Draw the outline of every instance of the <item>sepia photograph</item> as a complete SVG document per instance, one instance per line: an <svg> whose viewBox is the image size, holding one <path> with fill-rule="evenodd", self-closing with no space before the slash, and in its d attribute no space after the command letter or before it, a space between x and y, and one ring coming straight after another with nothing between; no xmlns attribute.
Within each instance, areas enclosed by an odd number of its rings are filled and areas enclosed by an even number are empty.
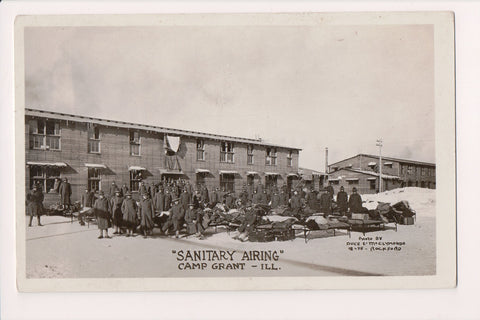
<svg viewBox="0 0 480 320"><path fill-rule="evenodd" d="M17 277L20 291L108 290L110 284L122 290L166 290L448 287L455 286L455 183L454 128L453 15L443 12L426 15L413 13L317 14L210 14L125 16L22 17L16 21L17 93L16 113L17 139Z"/></svg>

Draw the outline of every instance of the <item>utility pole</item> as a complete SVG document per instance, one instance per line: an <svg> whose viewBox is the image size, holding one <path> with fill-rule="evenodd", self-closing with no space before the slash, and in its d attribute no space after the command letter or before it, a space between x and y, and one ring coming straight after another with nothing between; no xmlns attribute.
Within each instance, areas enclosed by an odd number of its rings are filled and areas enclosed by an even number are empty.
<svg viewBox="0 0 480 320"><path fill-rule="evenodd" d="M383 188L382 169L382 154L381 152L383 144L383 138L382 140L381 138L376 140L376 146L380 147L379 148L379 192L383 192Z"/></svg>

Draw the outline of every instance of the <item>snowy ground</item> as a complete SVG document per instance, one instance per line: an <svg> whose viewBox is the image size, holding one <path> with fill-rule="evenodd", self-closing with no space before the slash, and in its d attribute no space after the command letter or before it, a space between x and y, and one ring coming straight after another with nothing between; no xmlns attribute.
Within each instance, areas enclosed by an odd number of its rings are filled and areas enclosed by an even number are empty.
<svg viewBox="0 0 480 320"><path fill-rule="evenodd" d="M43 227L26 227L27 245L26 269L28 278L127 277L179 277L202 276L212 277L229 276L304 276L313 275L317 276L406 275L435 275L435 190L416 188L403 188L376 195L364 195L365 206L376 206L374 201L391 202L392 204L400 200L407 200L417 213L415 225L398 225L397 233L391 224L384 230L369 232L364 236L358 232L352 232L350 239L345 231L337 231L336 236L321 230L310 234L307 244L300 235L293 241L261 243L235 241L225 230L219 228L217 234L211 229L206 240L201 240L191 237L178 239L162 236L157 228L152 238L115 236L111 239L97 239L98 231L96 225L80 226L76 221L72 223L69 218L54 216L42 217ZM181 252L183 257L189 249L192 254L194 250L212 250L218 253L222 251L234 252L234 261L207 261L204 269L179 270L186 266L184 261L177 261ZM278 261L256 261L242 260L243 254L253 250L279 253ZM219 270L219 263L224 263L224 267L240 267L243 262L243 269L231 270Z"/></svg>

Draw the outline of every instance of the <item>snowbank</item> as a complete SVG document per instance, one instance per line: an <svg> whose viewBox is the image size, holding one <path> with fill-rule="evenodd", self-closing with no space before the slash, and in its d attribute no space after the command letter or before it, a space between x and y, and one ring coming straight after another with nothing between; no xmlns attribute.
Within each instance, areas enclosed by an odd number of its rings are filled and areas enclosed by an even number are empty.
<svg viewBox="0 0 480 320"><path fill-rule="evenodd" d="M364 202L364 206L369 209L375 209L379 202L384 202L394 204L400 201L405 200L409 202L411 208L416 211L418 217L426 216L434 218L435 214L436 190L416 187L406 187L383 192L378 194L366 194L361 196Z"/></svg>

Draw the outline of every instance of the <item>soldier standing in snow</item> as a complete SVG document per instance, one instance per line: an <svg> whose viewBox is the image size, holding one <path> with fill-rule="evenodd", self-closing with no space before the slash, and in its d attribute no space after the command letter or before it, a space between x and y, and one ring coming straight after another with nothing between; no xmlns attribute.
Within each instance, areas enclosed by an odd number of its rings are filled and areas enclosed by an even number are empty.
<svg viewBox="0 0 480 320"><path fill-rule="evenodd" d="M350 211L350 213L363 213L368 212L368 209L364 208L362 205L362 200L361 196L357 193L357 190L355 186L352 190L352 194L351 194L349 199L348 204Z"/></svg>
<svg viewBox="0 0 480 320"><path fill-rule="evenodd" d="M132 195L131 192L127 191L126 193L126 197L123 202L121 208L121 210L123 214L123 223L126 228L127 228L127 232L126 237L133 236L134 229L135 230L136 229L138 216L137 215L137 207L136 202L132 199Z"/></svg>
<svg viewBox="0 0 480 320"><path fill-rule="evenodd" d="M147 236L152 234L152 230L154 226L153 220L154 214L154 208L153 201L149 198L149 194L145 192L142 196L143 198L140 203L139 209L140 223L143 231L144 237L145 239Z"/></svg>
<svg viewBox="0 0 480 320"><path fill-rule="evenodd" d="M41 222L40 221L40 217L43 210L43 201L44 197L43 193L40 188L36 185L34 185L33 188L32 192L27 195L27 207L30 218L29 227L31 227L33 218L35 215L37 218L38 226L42 226Z"/></svg>
<svg viewBox="0 0 480 320"><path fill-rule="evenodd" d="M94 206L94 213L97 219L97 224L100 231L99 239L104 238L103 231L105 231L105 238L111 238L108 234L108 230L111 217L110 214L110 205L108 200L105 196L102 190L99 193L99 198L95 201Z"/></svg>
<svg viewBox="0 0 480 320"><path fill-rule="evenodd" d="M59 187L59 191L61 198L61 204L63 207L63 209L67 209L70 207L71 203L70 197L72 192L70 183L69 183L67 178L64 178L64 180Z"/></svg>
<svg viewBox="0 0 480 320"><path fill-rule="evenodd" d="M340 214L344 216L348 209L348 196L346 192L344 191L344 187L342 186L341 185L340 190L337 194L337 199L336 199L339 211Z"/></svg>

